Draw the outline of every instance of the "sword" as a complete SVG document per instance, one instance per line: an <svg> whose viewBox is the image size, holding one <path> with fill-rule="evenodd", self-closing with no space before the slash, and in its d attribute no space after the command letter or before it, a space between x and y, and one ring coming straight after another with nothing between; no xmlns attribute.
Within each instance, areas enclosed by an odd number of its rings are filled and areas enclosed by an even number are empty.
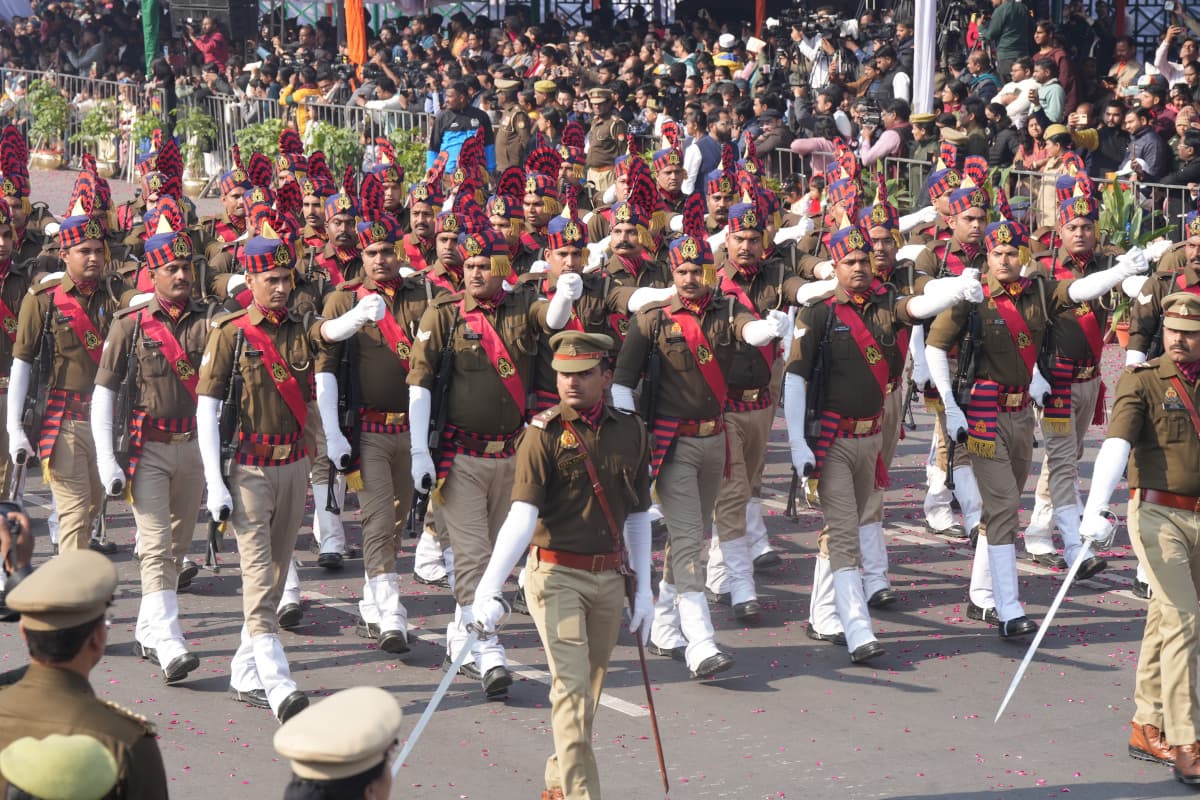
<svg viewBox="0 0 1200 800"><path fill-rule="evenodd" d="M1051 622L1064 599L1081 565L1091 555L1092 539L1084 538L1082 547L1071 565L1059 590L1012 680L993 721L996 724L1015 692L1048 629ZM1105 515L1115 524L1115 516L1106 511Z"/></svg>

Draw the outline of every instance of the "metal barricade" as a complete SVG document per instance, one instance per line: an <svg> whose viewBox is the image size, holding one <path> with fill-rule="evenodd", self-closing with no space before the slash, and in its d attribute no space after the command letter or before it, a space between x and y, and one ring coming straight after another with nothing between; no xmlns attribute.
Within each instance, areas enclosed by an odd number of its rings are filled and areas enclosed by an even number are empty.
<svg viewBox="0 0 1200 800"><path fill-rule="evenodd" d="M883 161L884 178L893 188L890 200L902 214L925 206L929 203L926 187L929 177L933 170L933 166L930 162L913 159L896 157L885 157Z"/></svg>

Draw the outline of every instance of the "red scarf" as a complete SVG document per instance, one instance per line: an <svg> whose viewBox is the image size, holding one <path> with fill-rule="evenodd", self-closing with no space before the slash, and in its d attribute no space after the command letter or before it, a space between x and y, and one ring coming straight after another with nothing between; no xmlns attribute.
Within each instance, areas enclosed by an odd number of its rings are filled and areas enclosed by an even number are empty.
<svg viewBox="0 0 1200 800"><path fill-rule="evenodd" d="M628 272L636 277L640 275L641 266L645 264L645 258L637 259L631 259L618 255L617 257L619 262Z"/></svg>
<svg viewBox="0 0 1200 800"><path fill-rule="evenodd" d="M343 248L335 247L335 257L340 264L343 264L347 263L360 255L359 251L355 248Z"/></svg>
<svg viewBox="0 0 1200 800"><path fill-rule="evenodd" d="M397 277L393 278L375 281L377 287L389 297L392 297L401 287L403 283L403 278Z"/></svg>
<svg viewBox="0 0 1200 800"><path fill-rule="evenodd" d="M267 309L256 301L252 301L253 307L257 309L262 316L268 321L277 326L283 322L287 315L287 310L283 309L276 311Z"/></svg>
<svg viewBox="0 0 1200 800"><path fill-rule="evenodd" d="M699 301L691 301L680 297L680 304L685 310L689 311L697 316L702 316L703 313L711 303L713 296L713 291L708 291Z"/></svg>
<svg viewBox="0 0 1200 800"><path fill-rule="evenodd" d="M594 430L598 427L604 407L603 399L590 409L578 411L580 419L590 426ZM1196 366L1200 369L1200 362L1196 362Z"/></svg>
<svg viewBox="0 0 1200 800"><path fill-rule="evenodd" d="M1200 361L1187 362L1177 363L1176 366L1179 371L1188 382L1194 384L1200 377Z"/></svg>
<svg viewBox="0 0 1200 800"><path fill-rule="evenodd" d="M475 302L478 308L485 313L494 313L502 303L504 299L505 292L502 289L489 298L483 299L476 299Z"/></svg>
<svg viewBox="0 0 1200 800"><path fill-rule="evenodd" d="M98 286L98 281L76 281L74 285L82 296L89 297L95 292Z"/></svg>
<svg viewBox="0 0 1200 800"><path fill-rule="evenodd" d="M962 242L960 245L962 251L965 256L967 261L973 261L980 251L979 245L970 243Z"/></svg>
<svg viewBox="0 0 1200 800"><path fill-rule="evenodd" d="M161 309L167 313L174 322L179 319L187 305L187 300L176 302L155 293L155 297Z"/></svg>

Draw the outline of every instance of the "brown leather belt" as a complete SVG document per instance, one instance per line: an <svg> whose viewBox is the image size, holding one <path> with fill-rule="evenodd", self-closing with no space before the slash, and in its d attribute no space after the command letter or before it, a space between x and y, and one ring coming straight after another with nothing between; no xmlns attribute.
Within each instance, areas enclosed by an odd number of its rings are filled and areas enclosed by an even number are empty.
<svg viewBox="0 0 1200 800"><path fill-rule="evenodd" d="M500 454L509 448L515 435L506 439L492 440L479 439L462 432L457 432L452 439L453 444L469 452L488 455Z"/></svg>
<svg viewBox="0 0 1200 800"><path fill-rule="evenodd" d="M533 545L530 550L532 557L540 561L590 572L595 573L621 569L623 565L622 553L616 552L597 554L582 554L540 547Z"/></svg>
<svg viewBox="0 0 1200 800"><path fill-rule="evenodd" d="M1078 382L1090 381L1097 376L1097 366L1090 364L1076 364L1073 369L1073 373L1072 377L1073 381Z"/></svg>
<svg viewBox="0 0 1200 800"><path fill-rule="evenodd" d="M1020 410L1027 406L1030 401L1030 396L1027 391L1017 393L1011 393L999 392L997 396L997 402L1000 410L1009 411Z"/></svg>
<svg viewBox="0 0 1200 800"><path fill-rule="evenodd" d="M713 436L723 431L724 429L723 419L718 417L710 420L682 421L679 425L676 432L678 436L704 438Z"/></svg>
<svg viewBox="0 0 1200 800"><path fill-rule="evenodd" d="M145 441L169 444L178 444L193 441L196 437L196 431L176 432L166 431L151 425L147 425L143 427L143 437Z"/></svg>
<svg viewBox="0 0 1200 800"><path fill-rule="evenodd" d="M86 419L90 418L90 407L91 403L90 399L82 400L72 397L66 400L64 408L64 415L68 415Z"/></svg>
<svg viewBox="0 0 1200 800"><path fill-rule="evenodd" d="M764 397L769 390L769 387L744 388L736 388L730 387L728 395L730 399L737 402L750 403L758 402L760 398Z"/></svg>
<svg viewBox="0 0 1200 800"><path fill-rule="evenodd" d="M1200 514L1200 497L1187 496L1154 489L1133 489L1131 493L1131 498L1137 498L1145 502Z"/></svg>
<svg viewBox="0 0 1200 800"><path fill-rule="evenodd" d="M363 409L360 415L361 422L380 425L399 426L408 425L408 419L407 412L387 412L370 409Z"/></svg>
<svg viewBox="0 0 1200 800"><path fill-rule="evenodd" d="M882 415L876 417L859 419L851 418L843 418L839 420L837 428L838 432L848 433L861 436L871 435L880 431Z"/></svg>
<svg viewBox="0 0 1200 800"><path fill-rule="evenodd" d="M246 455L273 461L282 461L288 459L296 449L302 446L301 442L277 445L271 445L263 443L247 442L242 442L239 448L240 452Z"/></svg>

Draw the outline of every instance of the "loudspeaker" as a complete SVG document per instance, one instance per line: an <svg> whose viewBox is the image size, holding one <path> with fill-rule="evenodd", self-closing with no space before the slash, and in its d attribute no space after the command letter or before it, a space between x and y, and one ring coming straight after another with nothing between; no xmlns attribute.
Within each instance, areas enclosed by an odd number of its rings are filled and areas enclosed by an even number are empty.
<svg viewBox="0 0 1200 800"><path fill-rule="evenodd" d="M207 16L213 19L226 38L232 49L233 41L251 35L257 35L259 16L257 3L250 0L212 0L212 2L198 2L194 0L181 0L170 4L171 29L175 38L183 38L186 23L190 20L195 35L199 35L201 20Z"/></svg>

